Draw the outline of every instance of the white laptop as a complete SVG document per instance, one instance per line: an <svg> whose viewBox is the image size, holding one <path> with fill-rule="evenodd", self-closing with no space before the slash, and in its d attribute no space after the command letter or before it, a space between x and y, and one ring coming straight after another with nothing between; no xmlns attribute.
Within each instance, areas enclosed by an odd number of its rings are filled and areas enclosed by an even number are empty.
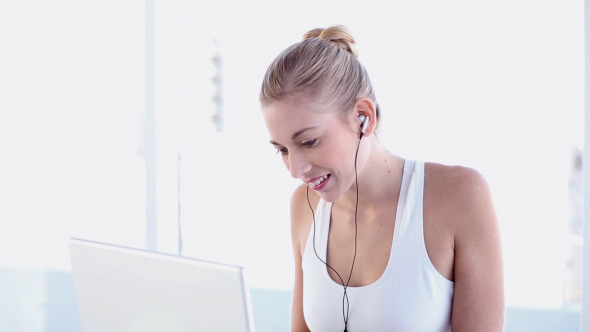
<svg viewBox="0 0 590 332"><path fill-rule="evenodd" d="M250 332L254 331L249 294L249 290L244 281L242 267L200 260L181 256L153 252L74 238L70 238L71 265L78 304L81 324L83 332L105 331L128 332L148 332L245 331Z"/></svg>

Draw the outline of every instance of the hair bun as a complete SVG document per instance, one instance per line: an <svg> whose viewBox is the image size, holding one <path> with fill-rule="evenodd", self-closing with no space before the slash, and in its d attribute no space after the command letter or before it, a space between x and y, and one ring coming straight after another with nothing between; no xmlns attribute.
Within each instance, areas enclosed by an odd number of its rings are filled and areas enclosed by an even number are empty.
<svg viewBox="0 0 590 332"><path fill-rule="evenodd" d="M352 53L356 58L358 54L355 45L355 40L348 28L342 25L334 25L324 29L322 28L316 28L311 30L304 34L303 39L307 39L316 38L324 39L330 41L339 47L351 53Z"/></svg>

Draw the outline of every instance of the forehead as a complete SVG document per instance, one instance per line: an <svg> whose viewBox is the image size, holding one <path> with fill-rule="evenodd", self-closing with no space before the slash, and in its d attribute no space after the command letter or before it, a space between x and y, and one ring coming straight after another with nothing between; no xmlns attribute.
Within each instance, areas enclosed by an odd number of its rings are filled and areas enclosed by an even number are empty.
<svg viewBox="0 0 590 332"><path fill-rule="evenodd" d="M272 141L286 143L286 140L290 140L293 134L307 128L315 128L335 124L341 115L336 109L322 103L307 99L286 99L288 100L278 101L262 107L263 116Z"/></svg>

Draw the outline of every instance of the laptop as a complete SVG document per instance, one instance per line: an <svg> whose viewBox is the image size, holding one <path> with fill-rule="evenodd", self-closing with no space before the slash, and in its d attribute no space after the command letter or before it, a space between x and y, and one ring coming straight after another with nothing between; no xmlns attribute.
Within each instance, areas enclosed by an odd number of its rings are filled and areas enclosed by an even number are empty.
<svg viewBox="0 0 590 332"><path fill-rule="evenodd" d="M83 332L113 331L122 332L154 332L239 331L250 332L254 331L249 290L245 282L242 267L207 261L175 255L154 252L76 238L70 238L69 243L72 270L82 329Z"/></svg>

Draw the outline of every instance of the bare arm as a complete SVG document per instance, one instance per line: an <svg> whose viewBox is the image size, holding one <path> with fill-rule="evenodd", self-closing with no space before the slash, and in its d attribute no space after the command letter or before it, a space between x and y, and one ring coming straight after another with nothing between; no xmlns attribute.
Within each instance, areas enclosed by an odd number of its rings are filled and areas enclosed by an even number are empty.
<svg viewBox="0 0 590 332"><path fill-rule="evenodd" d="M456 193L451 204L456 212L453 221L455 254L454 261L454 274L455 288L452 312L452 332L498 332L503 331L505 308L504 297L502 252L499 227L489 188L487 184L480 174L472 170L464 169L454 182Z"/></svg>
<svg viewBox="0 0 590 332"><path fill-rule="evenodd" d="M301 185L294 193L291 200L291 231L295 270L295 277L293 293L291 324L291 332L310 331L304 319L303 310L303 283L302 260L303 251L308 237L313 217L308 204L306 196L307 185ZM314 207L317 205L318 195L314 193L310 193L310 201Z"/></svg>
<svg viewBox="0 0 590 332"><path fill-rule="evenodd" d="M295 332L304 331L309 331L304 319L303 312L303 300L302 296L303 286L302 282L301 257L296 251L295 254L295 282L293 292L292 308L291 319L291 331Z"/></svg>

